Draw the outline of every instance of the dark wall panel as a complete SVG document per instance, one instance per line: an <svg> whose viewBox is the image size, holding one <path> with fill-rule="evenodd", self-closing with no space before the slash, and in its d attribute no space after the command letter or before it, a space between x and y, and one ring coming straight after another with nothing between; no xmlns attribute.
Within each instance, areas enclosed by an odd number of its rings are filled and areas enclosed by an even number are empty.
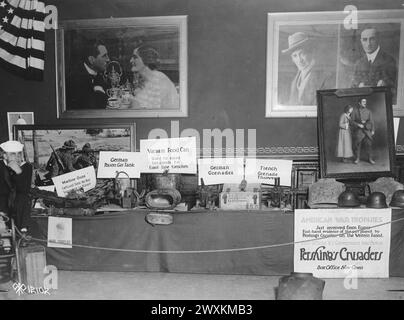
<svg viewBox="0 0 404 320"><path fill-rule="evenodd" d="M257 129L257 147L275 147L279 146L300 147L317 147L317 130L316 119L276 119L265 118L266 56L267 12L320 11L331 11L342 10L346 4L354 4L360 9L396 9L402 7L398 1L391 0L381 2L376 0L360 1L308 0L304 1L286 0L113 0L52 0L45 3L57 5L60 20L175 15L188 15L188 97L189 117L177 119L164 118L160 119L86 120L57 120L56 113L55 68L54 51L54 35L52 30L46 31L46 51L45 80L41 82L26 81L0 69L1 104L0 109L0 141L7 140L7 111L34 111L36 124L76 122L88 123L107 122L137 122L137 140L147 138L149 131L155 128L162 128L170 132L170 120L179 120L180 131L187 128L194 128L202 135L202 129L224 128Z"/></svg>

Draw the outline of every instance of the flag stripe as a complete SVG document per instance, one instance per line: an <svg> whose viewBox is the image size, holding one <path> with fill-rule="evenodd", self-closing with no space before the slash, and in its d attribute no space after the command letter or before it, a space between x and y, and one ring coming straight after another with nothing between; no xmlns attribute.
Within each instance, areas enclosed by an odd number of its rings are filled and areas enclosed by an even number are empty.
<svg viewBox="0 0 404 320"><path fill-rule="evenodd" d="M0 58L7 61L12 64L25 69L26 67L26 60L17 55L11 54L2 48L0 48Z"/></svg>
<svg viewBox="0 0 404 320"><path fill-rule="evenodd" d="M43 76L45 56L45 44L44 39L45 25L44 21L45 17L45 5L42 1L36 0L0 0L0 2L4 5L0 7L0 24L3 32L0 31L0 64L8 69L21 75L28 79L34 79L41 80Z"/></svg>
<svg viewBox="0 0 404 320"><path fill-rule="evenodd" d="M17 37L12 34L7 32L8 31L4 31L0 36L0 39L11 44L15 46L18 46L22 48L26 48L27 46L27 38L21 37ZM44 50L45 46L45 44L43 40L36 39L32 39L32 48L35 49L40 50Z"/></svg>
<svg viewBox="0 0 404 320"><path fill-rule="evenodd" d="M43 59L39 59L34 57L30 57L29 62L29 67L32 67L42 70L44 69L44 61Z"/></svg>

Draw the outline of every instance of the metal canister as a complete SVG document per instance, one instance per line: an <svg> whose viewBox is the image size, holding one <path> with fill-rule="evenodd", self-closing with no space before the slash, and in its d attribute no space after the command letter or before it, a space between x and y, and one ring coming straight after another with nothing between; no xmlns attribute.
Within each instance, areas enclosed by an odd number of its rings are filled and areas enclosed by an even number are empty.
<svg viewBox="0 0 404 320"><path fill-rule="evenodd" d="M154 177L154 185L155 189L164 189L169 188L178 190L180 186L181 176L180 174L170 173L165 173L161 174L155 174Z"/></svg>

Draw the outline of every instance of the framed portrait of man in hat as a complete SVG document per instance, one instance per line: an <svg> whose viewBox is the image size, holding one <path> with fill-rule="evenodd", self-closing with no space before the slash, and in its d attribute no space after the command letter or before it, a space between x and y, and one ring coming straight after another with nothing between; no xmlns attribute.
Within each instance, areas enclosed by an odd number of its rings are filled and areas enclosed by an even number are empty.
<svg viewBox="0 0 404 320"><path fill-rule="evenodd" d="M75 20L62 21L56 33L56 48L57 112L58 118L107 118L184 117L188 116L187 95L187 16L166 16L164 17L145 17Z"/></svg>
<svg viewBox="0 0 404 320"><path fill-rule="evenodd" d="M348 12L268 13L266 105L266 117L316 117L318 103L317 98L317 90L368 87L388 87L392 92L392 98L394 115L404 115L403 92L397 89L404 84L403 60L402 47L404 43L404 36L401 31L404 20L401 10L370 10L355 12L357 19L353 21L348 19Z"/></svg>

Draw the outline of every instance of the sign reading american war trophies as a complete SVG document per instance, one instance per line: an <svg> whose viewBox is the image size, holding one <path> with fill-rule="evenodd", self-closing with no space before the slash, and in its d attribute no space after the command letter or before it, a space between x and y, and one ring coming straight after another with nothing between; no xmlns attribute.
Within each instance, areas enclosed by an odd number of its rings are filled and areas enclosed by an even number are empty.
<svg viewBox="0 0 404 320"><path fill-rule="evenodd" d="M196 163L196 137L183 137L185 138L157 139L140 140L140 151L144 156L146 162L142 169L142 172L153 173L161 173L167 170L171 173L186 173L193 174L197 172Z"/></svg>
<svg viewBox="0 0 404 320"><path fill-rule="evenodd" d="M319 278L345 278L349 277L364 278L384 278L389 276L390 233L391 209L299 209L295 210L294 272L308 272Z"/></svg>

